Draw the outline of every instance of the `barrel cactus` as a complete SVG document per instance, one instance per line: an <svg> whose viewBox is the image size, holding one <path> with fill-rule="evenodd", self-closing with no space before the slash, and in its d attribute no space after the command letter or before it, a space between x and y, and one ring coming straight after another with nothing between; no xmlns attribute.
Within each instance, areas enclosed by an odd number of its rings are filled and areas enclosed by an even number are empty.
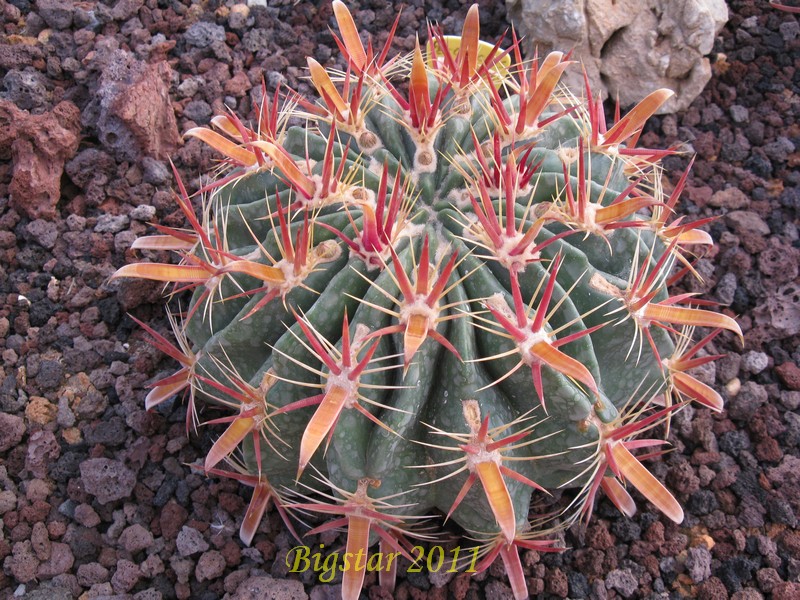
<svg viewBox="0 0 800 600"><path fill-rule="evenodd" d="M216 437L202 467L207 474L232 477L255 488L239 534L250 544L271 501L295 533L294 520L323 522L310 531L346 528L346 551L364 556L372 545L410 557L411 539L435 539L434 520L455 522L476 549L472 571L486 569L500 554L516 597L528 597L518 549L559 550L554 532L590 515L599 489L626 515L635 512L631 487L677 523L684 517L679 503L643 465L641 449L658 454L672 415L690 401L721 411L722 398L688 371L712 359L703 348L723 328L742 335L734 319L701 307L692 294L668 295L668 283L692 269L693 254L713 242L707 233L673 214L687 175L668 194L662 187L660 160L672 151L637 147L644 122L671 94L660 89L611 124L589 89L581 100L559 87L559 77L572 62L559 52L525 62L513 33L506 49L480 41L478 7L470 8L460 37L445 36L435 25L410 56L389 57L392 34L381 51L363 43L347 8L337 0L332 4L347 70L333 71L308 58L310 79L320 98L316 103L284 90L266 94L251 124L229 113L188 132L223 154L222 168L205 188L197 210L180 181L175 195L190 228L157 227L160 234L137 239L135 249L176 251L179 264L140 263L124 266L115 275L174 283L171 294L192 289L191 303L170 316L177 345L142 322L161 350L181 363L176 374L156 382L145 400L149 409L180 392L188 394L188 427L204 423ZM530 503L563 488L574 488L567 508L530 518ZM367 568L355 560L343 569L343 597L358 598ZM382 583L392 586L394 566L381 571ZM695 342L695 328L711 331Z"/></svg>

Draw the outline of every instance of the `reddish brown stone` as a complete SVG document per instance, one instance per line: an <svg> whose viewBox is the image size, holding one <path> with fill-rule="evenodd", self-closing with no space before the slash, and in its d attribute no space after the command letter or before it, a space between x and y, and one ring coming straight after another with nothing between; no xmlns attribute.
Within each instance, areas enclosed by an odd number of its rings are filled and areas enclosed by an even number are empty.
<svg viewBox="0 0 800 600"><path fill-rule="evenodd" d="M246 73L240 71L224 83L224 92L227 94L238 98L243 97L252 86L246 74Z"/></svg>
<svg viewBox="0 0 800 600"><path fill-rule="evenodd" d="M164 538L170 540L176 538L178 533L181 529L186 520L188 514L186 510L175 502L169 502L164 507L161 513L159 521L160 521L161 533Z"/></svg>
<svg viewBox="0 0 800 600"><path fill-rule="evenodd" d="M15 543L13 547L12 556L4 561L5 568L19 583L26 583L31 581L36 577L36 573L39 565L39 561L34 554L30 540L26 540Z"/></svg>
<svg viewBox="0 0 800 600"><path fill-rule="evenodd" d="M62 537L66 531L66 523L62 521L52 521L47 524L47 528L49 535L51 539L57 539Z"/></svg>
<svg viewBox="0 0 800 600"><path fill-rule="evenodd" d="M441 588L433 587L428 590L427 596L427 600L445 600L447 597L446 588Z"/></svg>
<svg viewBox="0 0 800 600"><path fill-rule="evenodd" d="M191 589L188 583L175 583L175 591L176 597L180 600L186 600L191 597Z"/></svg>
<svg viewBox="0 0 800 600"><path fill-rule="evenodd" d="M800 600L800 584L793 582L782 582L777 584L772 588L773 598L780 598L786 600Z"/></svg>
<svg viewBox="0 0 800 600"><path fill-rule="evenodd" d="M46 521L48 515L51 507L49 503L41 500L36 500L35 502L21 509L19 514L21 518L27 522L32 524Z"/></svg>
<svg viewBox="0 0 800 600"><path fill-rule="evenodd" d="M550 577L546 577L546 587L549 592L558 597L565 598L568 596L568 582L566 574L560 568L556 568L551 571Z"/></svg>
<svg viewBox="0 0 800 600"><path fill-rule="evenodd" d="M169 98L169 84L171 77L171 69L165 61L154 65L147 65L138 79L123 93L116 97L111 108L112 113L124 123L136 139L143 154L159 158L166 158L178 148L180 138L175 117Z"/></svg>
<svg viewBox="0 0 800 600"><path fill-rule="evenodd" d="M470 584L471 579L469 574L463 573L456 576L452 581L448 587L453 596L457 600L462 600L466 597ZM542 591L543 589L543 583L542 585Z"/></svg>
<svg viewBox="0 0 800 600"><path fill-rule="evenodd" d="M222 548L220 552L228 566L233 567L238 566L241 560L241 550L240 546L236 541L228 540L226 544Z"/></svg>
<svg viewBox="0 0 800 600"><path fill-rule="evenodd" d="M34 552L40 561L45 561L49 559L51 554L51 544L46 526L43 522L38 522L33 525L30 538Z"/></svg>
<svg viewBox="0 0 800 600"><path fill-rule="evenodd" d="M644 541L659 543L664 541L664 525L659 521L654 521L647 529L643 537Z"/></svg>
<svg viewBox="0 0 800 600"><path fill-rule="evenodd" d="M642 560L643 558L651 556L655 550L654 544L652 543L639 540L634 540L630 545L629 555L636 560Z"/></svg>
<svg viewBox="0 0 800 600"><path fill-rule="evenodd" d="M275 558L276 551L276 547L273 543L268 540L260 540L254 545L261 553L265 561L269 561Z"/></svg>
<svg viewBox="0 0 800 600"><path fill-rule="evenodd" d="M54 542L52 545L51 556L47 561L43 561L39 566L37 572L37 577L41 579L50 579L63 574L69 572L74 563L74 556L69 546L64 543Z"/></svg>
<svg viewBox="0 0 800 600"><path fill-rule="evenodd" d="M712 577L707 580L697 587L697 596L698 600L727 600L729 595L722 581L716 577Z"/></svg>
<svg viewBox="0 0 800 600"><path fill-rule="evenodd" d="M791 390L800 390L800 369L793 362L787 362L775 368L776 373L782 382Z"/></svg>
<svg viewBox="0 0 800 600"><path fill-rule="evenodd" d="M219 507L231 514L239 514L244 509L244 501L240 496L226 492L221 492L218 497Z"/></svg>
<svg viewBox="0 0 800 600"><path fill-rule="evenodd" d="M777 441L773 438L766 438L756 446L756 456L760 461L773 462L778 462L783 458L783 454Z"/></svg>
<svg viewBox="0 0 800 600"><path fill-rule="evenodd" d="M22 522L17 524L11 531L9 535L10 539L15 542L26 541L30 540L32 532L31 526L27 523Z"/></svg>
<svg viewBox="0 0 800 600"><path fill-rule="evenodd" d="M792 557L796 558L800 557L800 532L788 530L779 538L779 543Z"/></svg>
<svg viewBox="0 0 800 600"><path fill-rule="evenodd" d="M586 546L599 550L606 550L614 545L614 538L609 532L607 523L604 521L599 521L594 525L590 526L587 531L586 538Z"/></svg>
<svg viewBox="0 0 800 600"><path fill-rule="evenodd" d="M61 180L65 163L76 153L80 138L80 110L72 102L62 101L50 112L34 115L19 109L11 101L0 101L0 149L0 159L13 159L13 173L9 191L12 206L28 215L32 219L53 219L57 216L55 208L61 194Z"/></svg>

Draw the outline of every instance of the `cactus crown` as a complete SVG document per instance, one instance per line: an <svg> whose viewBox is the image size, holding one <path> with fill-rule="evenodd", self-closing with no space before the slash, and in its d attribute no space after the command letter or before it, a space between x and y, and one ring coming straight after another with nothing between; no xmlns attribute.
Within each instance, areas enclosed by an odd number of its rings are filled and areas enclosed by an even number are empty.
<svg viewBox="0 0 800 600"><path fill-rule="evenodd" d="M392 34L381 51L363 43L343 2L332 3L347 71L334 73L308 58L310 79L321 99L314 104L291 93L266 94L252 126L229 114L212 119L213 127L188 131L224 155L224 170L205 190L208 200L197 214L180 181L176 197L191 227L186 230L157 226L160 234L138 239L134 248L177 252L180 264L139 263L122 267L116 275L175 283L173 293L192 288L191 306L173 325L177 347L142 322L160 349L182 365L174 375L155 383L145 402L149 408L186 389L190 397L189 423L197 423L197 403L218 405L224 415L206 422L219 434L202 467L207 473L234 478L255 488L241 527L241 540L250 544L270 500L292 528L290 515L333 518L311 531L347 526L347 552L365 551L374 543L407 555L408 536L429 536L413 524L420 518L443 514L481 541L481 570L500 554L517 598L528 597L517 548L558 550L552 532L590 514L599 488L628 516L635 511L630 485L677 523L683 512L671 494L642 464L637 449L662 447L664 437L647 436L690 400L720 411L722 398L687 371L712 358L697 355L721 328L741 333L732 318L699 308L691 295L669 296L666 289L675 271L692 272L691 252L711 243L709 235L673 214L686 174L668 197L660 187L662 151L637 147L644 122L671 93L659 89L611 125L589 89L580 101L557 85L570 60L558 52L523 62L515 37L506 50L480 41L477 6L470 9L460 38L446 37L435 25L410 56L388 58ZM570 487L579 489L566 510L529 522L531 497ZM357 598L364 580L364 566L350 565L344 574L343 597ZM697 343L691 341L695 326L715 330Z"/></svg>

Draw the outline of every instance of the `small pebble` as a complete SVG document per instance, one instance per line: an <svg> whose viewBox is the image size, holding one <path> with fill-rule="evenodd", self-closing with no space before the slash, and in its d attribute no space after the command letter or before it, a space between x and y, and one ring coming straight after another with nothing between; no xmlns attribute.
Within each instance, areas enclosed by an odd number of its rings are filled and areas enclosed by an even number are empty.
<svg viewBox="0 0 800 600"><path fill-rule="evenodd" d="M187 557L205 551L209 549L209 545L204 539L202 534L194 528L185 525L178 534L176 542L178 551L181 556Z"/></svg>

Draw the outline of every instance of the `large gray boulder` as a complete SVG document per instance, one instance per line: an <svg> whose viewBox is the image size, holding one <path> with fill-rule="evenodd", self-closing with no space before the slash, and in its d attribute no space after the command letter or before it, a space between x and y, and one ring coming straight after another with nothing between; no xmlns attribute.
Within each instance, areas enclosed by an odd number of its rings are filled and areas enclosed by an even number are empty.
<svg viewBox="0 0 800 600"><path fill-rule="evenodd" d="M711 67L708 59L715 37L729 18L725 0L507 0L508 17L524 38L523 45L530 58L537 46L540 56L552 50L573 51L573 58L583 61L594 93L602 92L603 96L618 97L623 107L634 104L659 87L672 89L676 94L660 108L660 113L669 113L684 109L697 97L711 76ZM582 92L584 82L579 68L567 71L565 83L577 93Z"/></svg>

